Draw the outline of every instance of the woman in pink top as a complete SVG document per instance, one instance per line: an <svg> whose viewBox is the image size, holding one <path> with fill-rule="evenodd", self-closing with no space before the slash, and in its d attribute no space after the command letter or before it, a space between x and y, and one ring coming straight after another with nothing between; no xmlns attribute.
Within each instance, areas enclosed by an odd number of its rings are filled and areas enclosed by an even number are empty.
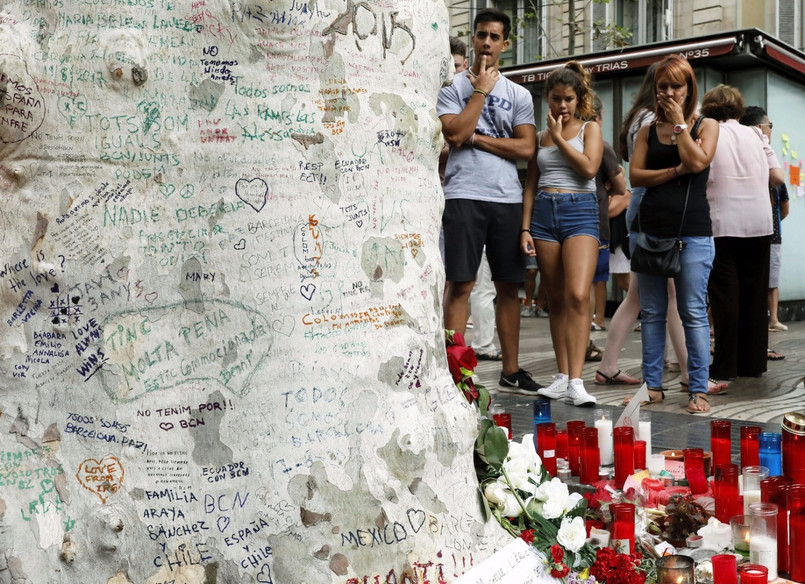
<svg viewBox="0 0 805 584"><path fill-rule="evenodd" d="M707 192L715 244L715 258L708 286L708 292L715 336L715 349L709 377L717 379L732 379L738 376L759 377L766 371L768 338L767 316L770 239L773 230L769 186L783 183L783 175L776 157L761 132L754 128L741 125L739 121L745 109L743 98L737 89L724 85L719 85L705 94L701 109L702 114L719 122L720 131L707 185Z"/></svg>

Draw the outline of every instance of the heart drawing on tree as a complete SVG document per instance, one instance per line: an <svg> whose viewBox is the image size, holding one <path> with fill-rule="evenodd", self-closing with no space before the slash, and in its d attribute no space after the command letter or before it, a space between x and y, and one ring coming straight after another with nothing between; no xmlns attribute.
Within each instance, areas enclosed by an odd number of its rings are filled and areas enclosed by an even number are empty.
<svg viewBox="0 0 805 584"><path fill-rule="evenodd" d="M114 456L109 455L99 461L91 458L82 462L79 466L76 478L83 487L97 495L101 500L105 504L110 495L116 493L120 488L124 478L125 472L119 460Z"/></svg>
<svg viewBox="0 0 805 584"><path fill-rule="evenodd" d="M261 211L265 205L270 186L260 177L251 179L240 179L236 182L235 189L236 196L252 208L257 212Z"/></svg>

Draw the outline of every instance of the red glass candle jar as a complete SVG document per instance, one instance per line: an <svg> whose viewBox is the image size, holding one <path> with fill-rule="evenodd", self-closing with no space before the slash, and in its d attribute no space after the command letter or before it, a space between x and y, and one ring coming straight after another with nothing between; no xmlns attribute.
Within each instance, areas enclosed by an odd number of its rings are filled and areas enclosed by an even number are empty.
<svg viewBox="0 0 805 584"><path fill-rule="evenodd" d="M567 461L569 457L568 446L568 431L565 429L557 429L556 432L556 455L557 459L562 459Z"/></svg>
<svg viewBox="0 0 805 584"><path fill-rule="evenodd" d="M789 569L789 549L788 526L788 498L787 493L789 486L794 482L790 477L780 476L775 476L761 480L760 484L761 492L761 502L768 503L772 503L778 505L777 524L777 544L778 548L777 563L778 572L783 572L788 573Z"/></svg>
<svg viewBox="0 0 805 584"><path fill-rule="evenodd" d="M594 427L584 427L581 432L580 467L580 483L591 485L599 480L600 454L598 443L598 430Z"/></svg>
<svg viewBox="0 0 805 584"><path fill-rule="evenodd" d="M512 438L512 419L510 413L496 413L492 416L496 425L506 431L508 439L511 440Z"/></svg>
<svg viewBox="0 0 805 584"><path fill-rule="evenodd" d="M629 554L634 553L635 525L635 506L629 503L612 503L609 508L612 517L610 547L621 553ZM617 453L615 457L617 459Z"/></svg>
<svg viewBox="0 0 805 584"><path fill-rule="evenodd" d="M783 475L791 477L796 484L805 484L805 412L790 412L784 415L782 426L782 463Z"/></svg>
<svg viewBox="0 0 805 584"><path fill-rule="evenodd" d="M646 469L646 452L647 444L645 440L634 440L634 466L636 470L642 470Z"/></svg>
<svg viewBox="0 0 805 584"><path fill-rule="evenodd" d="M684 465L685 475L688 481L692 494L699 494L707 492L708 487L704 469L704 454L702 448L683 449Z"/></svg>
<svg viewBox="0 0 805 584"><path fill-rule="evenodd" d="M710 424L711 430L712 468L731 463L731 440L730 436L731 428L731 422L728 420L712 420Z"/></svg>
<svg viewBox="0 0 805 584"><path fill-rule="evenodd" d="M550 476L555 477L557 472L556 455L556 432L555 423L550 422L546 423L541 423L536 425L537 434L536 437L537 444L536 445L537 453L540 457L546 471Z"/></svg>
<svg viewBox="0 0 805 584"><path fill-rule="evenodd" d="M767 584L768 580L768 569L764 566L756 564L746 564L740 567L740 584Z"/></svg>
<svg viewBox="0 0 805 584"><path fill-rule="evenodd" d="M719 554L711 558L713 569L713 584L737 584L737 559L735 555L731 554Z"/></svg>
<svg viewBox="0 0 805 584"><path fill-rule="evenodd" d="M714 483L715 511L715 515L718 520L723 523L729 523L730 518L741 513L741 508L739 504L739 487L738 478L739 474L737 465L733 464L715 466Z"/></svg>
<svg viewBox="0 0 805 584"><path fill-rule="evenodd" d="M740 429L740 450L741 456L740 467L742 469L748 466L759 466L759 435L762 431L762 428L757 426L742 426Z"/></svg>
<svg viewBox="0 0 805 584"><path fill-rule="evenodd" d="M634 471L634 432L632 426L620 426L613 429L614 459L615 481L615 488L620 489L622 488L626 480Z"/></svg>
<svg viewBox="0 0 805 584"><path fill-rule="evenodd" d="M805 582L805 548L805 484L794 484L788 487L788 499L787 504L789 515L789 548L790 552L789 571L789 579L799 582Z"/></svg>
<svg viewBox="0 0 805 584"><path fill-rule="evenodd" d="M568 461L572 476L579 476L580 472L580 458L581 436L581 431L586 425L584 421L577 420L567 421L568 439Z"/></svg>

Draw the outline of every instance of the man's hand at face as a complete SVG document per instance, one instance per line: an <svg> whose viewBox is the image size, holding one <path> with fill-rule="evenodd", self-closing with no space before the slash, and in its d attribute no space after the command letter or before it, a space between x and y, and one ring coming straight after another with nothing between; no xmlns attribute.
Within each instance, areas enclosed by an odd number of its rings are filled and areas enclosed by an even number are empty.
<svg viewBox="0 0 805 584"><path fill-rule="evenodd" d="M470 77L472 85L475 89L479 89L487 93L491 93L500 77L500 73L496 68L488 67L487 63L488 59L487 55L483 55L481 58L481 65L479 75Z"/></svg>

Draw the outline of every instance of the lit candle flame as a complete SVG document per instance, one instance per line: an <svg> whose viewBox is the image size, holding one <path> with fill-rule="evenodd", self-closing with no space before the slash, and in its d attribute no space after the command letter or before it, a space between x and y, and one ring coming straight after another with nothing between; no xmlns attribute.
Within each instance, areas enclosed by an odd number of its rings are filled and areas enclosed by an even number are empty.
<svg viewBox="0 0 805 584"><path fill-rule="evenodd" d="M676 582L676 584L683 584L683 583L685 579L683 576L679 576Z"/></svg>

